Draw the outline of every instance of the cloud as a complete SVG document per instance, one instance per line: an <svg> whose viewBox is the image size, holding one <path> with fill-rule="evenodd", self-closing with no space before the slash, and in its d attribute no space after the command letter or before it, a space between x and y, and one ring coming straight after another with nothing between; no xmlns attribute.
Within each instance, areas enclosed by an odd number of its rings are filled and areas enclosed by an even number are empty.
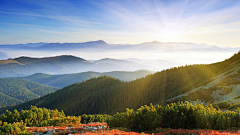
<svg viewBox="0 0 240 135"><path fill-rule="evenodd" d="M10 14L21 15L28 16L39 17L48 18L52 19L65 21L69 22L80 23L87 23L96 24L100 24L100 22L93 22L89 21L81 20L75 17L76 18L71 18L64 16L50 16L35 14L24 13L12 12L0 11L0 13L6 14Z"/></svg>

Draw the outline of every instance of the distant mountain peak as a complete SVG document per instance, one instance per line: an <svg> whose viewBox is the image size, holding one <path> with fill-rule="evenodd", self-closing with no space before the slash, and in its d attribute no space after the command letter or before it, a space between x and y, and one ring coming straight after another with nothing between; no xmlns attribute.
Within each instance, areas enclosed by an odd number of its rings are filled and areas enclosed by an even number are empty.
<svg viewBox="0 0 240 135"><path fill-rule="evenodd" d="M25 59L30 58L32 57L25 56L21 56L13 59Z"/></svg>
<svg viewBox="0 0 240 135"><path fill-rule="evenodd" d="M80 59L84 61L87 61L85 59L71 55L58 55L58 56L44 57L39 58L31 57L23 56L15 58L12 60L17 60L17 61L25 59L25 60L30 59L40 59L38 60L43 59L54 59L58 58L63 59L73 59L71 58L76 59Z"/></svg>
<svg viewBox="0 0 240 135"><path fill-rule="evenodd" d="M102 58L104 59L100 59L103 60L116 60L112 58Z"/></svg>
<svg viewBox="0 0 240 135"><path fill-rule="evenodd" d="M145 42L141 44L158 44L162 42L160 42L155 40L151 42Z"/></svg>
<svg viewBox="0 0 240 135"><path fill-rule="evenodd" d="M69 57L80 58L72 55L60 55L58 56L52 56L55 57Z"/></svg>
<svg viewBox="0 0 240 135"><path fill-rule="evenodd" d="M62 58L69 58L80 59L84 61L88 61L84 59L83 58L71 55L60 55L55 57Z"/></svg>
<svg viewBox="0 0 240 135"><path fill-rule="evenodd" d="M104 44L108 44L104 41L102 40L98 40L96 41L84 42L85 43L91 43Z"/></svg>
<svg viewBox="0 0 240 135"><path fill-rule="evenodd" d="M149 43L161 43L155 40Z"/></svg>
<svg viewBox="0 0 240 135"><path fill-rule="evenodd" d="M103 43L105 43L108 44L106 42L102 40L99 40L95 42Z"/></svg>

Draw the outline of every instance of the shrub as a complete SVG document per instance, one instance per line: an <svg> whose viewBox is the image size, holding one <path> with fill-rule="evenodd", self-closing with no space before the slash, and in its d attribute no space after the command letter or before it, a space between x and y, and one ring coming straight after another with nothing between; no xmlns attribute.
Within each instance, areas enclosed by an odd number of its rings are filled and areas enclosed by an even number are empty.
<svg viewBox="0 0 240 135"><path fill-rule="evenodd" d="M221 108L226 108L230 106L230 105L229 101L224 101L216 104Z"/></svg>

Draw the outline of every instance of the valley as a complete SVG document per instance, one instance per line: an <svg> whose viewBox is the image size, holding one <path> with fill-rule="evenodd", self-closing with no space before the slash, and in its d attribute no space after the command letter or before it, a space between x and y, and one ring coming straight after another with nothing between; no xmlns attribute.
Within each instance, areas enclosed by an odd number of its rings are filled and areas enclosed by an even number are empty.
<svg viewBox="0 0 240 135"><path fill-rule="evenodd" d="M45 134L50 135L206 135L233 135L240 134L240 42L239 38L240 32L240 0L234 0L111 0L0 0L0 135L41 135Z"/></svg>
<svg viewBox="0 0 240 135"><path fill-rule="evenodd" d="M239 64L240 53L235 53L232 57L221 62L203 65L191 65L176 67L152 74L146 76L142 78L128 82L124 82L108 76L102 76L85 81L73 84L46 96L12 107L6 109L11 110L16 109L20 110L29 108L32 104L39 107L46 107L52 109L56 108L63 111L68 115L94 114L98 113L105 114L114 114L117 112L121 112L125 110L125 108L131 108L136 109L143 105L154 103L152 104L175 102L180 101L189 101L187 100L195 101L204 99L204 102L215 103L214 96L213 98L210 92L207 96L205 91L209 91L214 85L209 86L218 80L215 79L220 77L224 74L230 75L235 73ZM223 92L227 92L229 93L233 91L227 91L223 88ZM209 90L201 87L208 86ZM220 102L227 100L221 98ZM168 100L173 98L177 100ZM232 99L236 98L236 94ZM215 92L218 89L214 88ZM197 92L195 96L193 94ZM222 93L223 96L226 93ZM218 86L220 90L220 85ZM233 92L238 92L234 90Z"/></svg>
<svg viewBox="0 0 240 135"><path fill-rule="evenodd" d="M0 118L0 125L1 131L11 133L27 133L35 131L32 126L42 126L54 125L58 129L63 129L70 133L70 126L79 126L89 122L104 122L114 130L107 130L107 132L115 132L116 127L120 127L127 131L158 133L162 134L175 132L196 133L194 132L211 133L218 133L218 131L187 131L167 129L164 128L181 128L185 129L192 128L201 128L218 130L223 129L238 128L240 100L239 89L240 51L224 61L208 64L197 64L174 67L157 71L145 70L152 66L146 65L156 65L166 62L162 60L156 61L137 59L132 58L126 59L116 59L106 58L98 60L87 60L70 55L63 55L51 57L36 58L26 57L22 57L4 60L0 60L1 77L0 80ZM18 127L20 130L7 131L11 127ZM71 130L71 133L80 133L80 131ZM128 133L130 132L116 131L116 133ZM95 72L98 71L104 71L115 70L110 72ZM207 123L201 120L204 119L211 122ZM224 122L221 124L216 124L220 121ZM27 126L32 127L26 131ZM228 131L223 131L223 133L228 133ZM203 112L208 115L202 115ZM5 122L4 126L1 122Z"/></svg>
<svg viewBox="0 0 240 135"><path fill-rule="evenodd" d="M38 73L29 76L23 77L12 77L12 79L16 79L27 80L42 84L54 87L61 88L66 87L75 83L76 83L88 80L92 78L96 78L102 76L109 76L118 79L122 81L130 81L138 79L154 73L153 71L143 70L140 70L132 72L122 71L105 72L99 73L101 72L85 72L72 74L54 75Z"/></svg>

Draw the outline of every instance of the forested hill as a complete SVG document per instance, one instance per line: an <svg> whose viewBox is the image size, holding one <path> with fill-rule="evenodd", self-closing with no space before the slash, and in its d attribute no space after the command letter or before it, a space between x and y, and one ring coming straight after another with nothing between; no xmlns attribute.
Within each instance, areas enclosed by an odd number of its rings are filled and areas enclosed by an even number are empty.
<svg viewBox="0 0 240 135"><path fill-rule="evenodd" d="M154 72L146 70L140 70L132 72L122 71L117 71L100 73L98 72L87 72L71 74L56 75L52 75L39 73L35 74L25 77L14 77L15 79L19 79L28 80L42 84L55 87L62 88L71 85L75 83L80 82L96 77L104 76L105 75L113 77L119 79L123 81L131 81L136 79L141 78L147 75L154 73Z"/></svg>
<svg viewBox="0 0 240 135"><path fill-rule="evenodd" d="M40 97L38 96L43 96L47 94L51 93L57 90L57 88L51 87L33 82L25 80L13 79L1 79L0 77L0 106L3 107L15 105L21 103L38 98Z"/></svg>
<svg viewBox="0 0 240 135"><path fill-rule="evenodd" d="M81 83L77 83L59 90L54 93L45 96L45 97L24 103L9 109L29 109L31 105L35 105L41 107L46 107L46 108L63 110L68 115L92 114L101 113L113 114L113 113L125 111L125 108L131 108L136 109L143 105L153 103L153 104L161 102L165 100L186 92L190 91L197 87L201 86L213 80L212 78L236 66L238 66L240 58L240 52L230 58L222 62L206 65L192 65L172 68L170 69L164 70L137 80L129 82L123 82L113 78L105 76L88 80Z"/></svg>

